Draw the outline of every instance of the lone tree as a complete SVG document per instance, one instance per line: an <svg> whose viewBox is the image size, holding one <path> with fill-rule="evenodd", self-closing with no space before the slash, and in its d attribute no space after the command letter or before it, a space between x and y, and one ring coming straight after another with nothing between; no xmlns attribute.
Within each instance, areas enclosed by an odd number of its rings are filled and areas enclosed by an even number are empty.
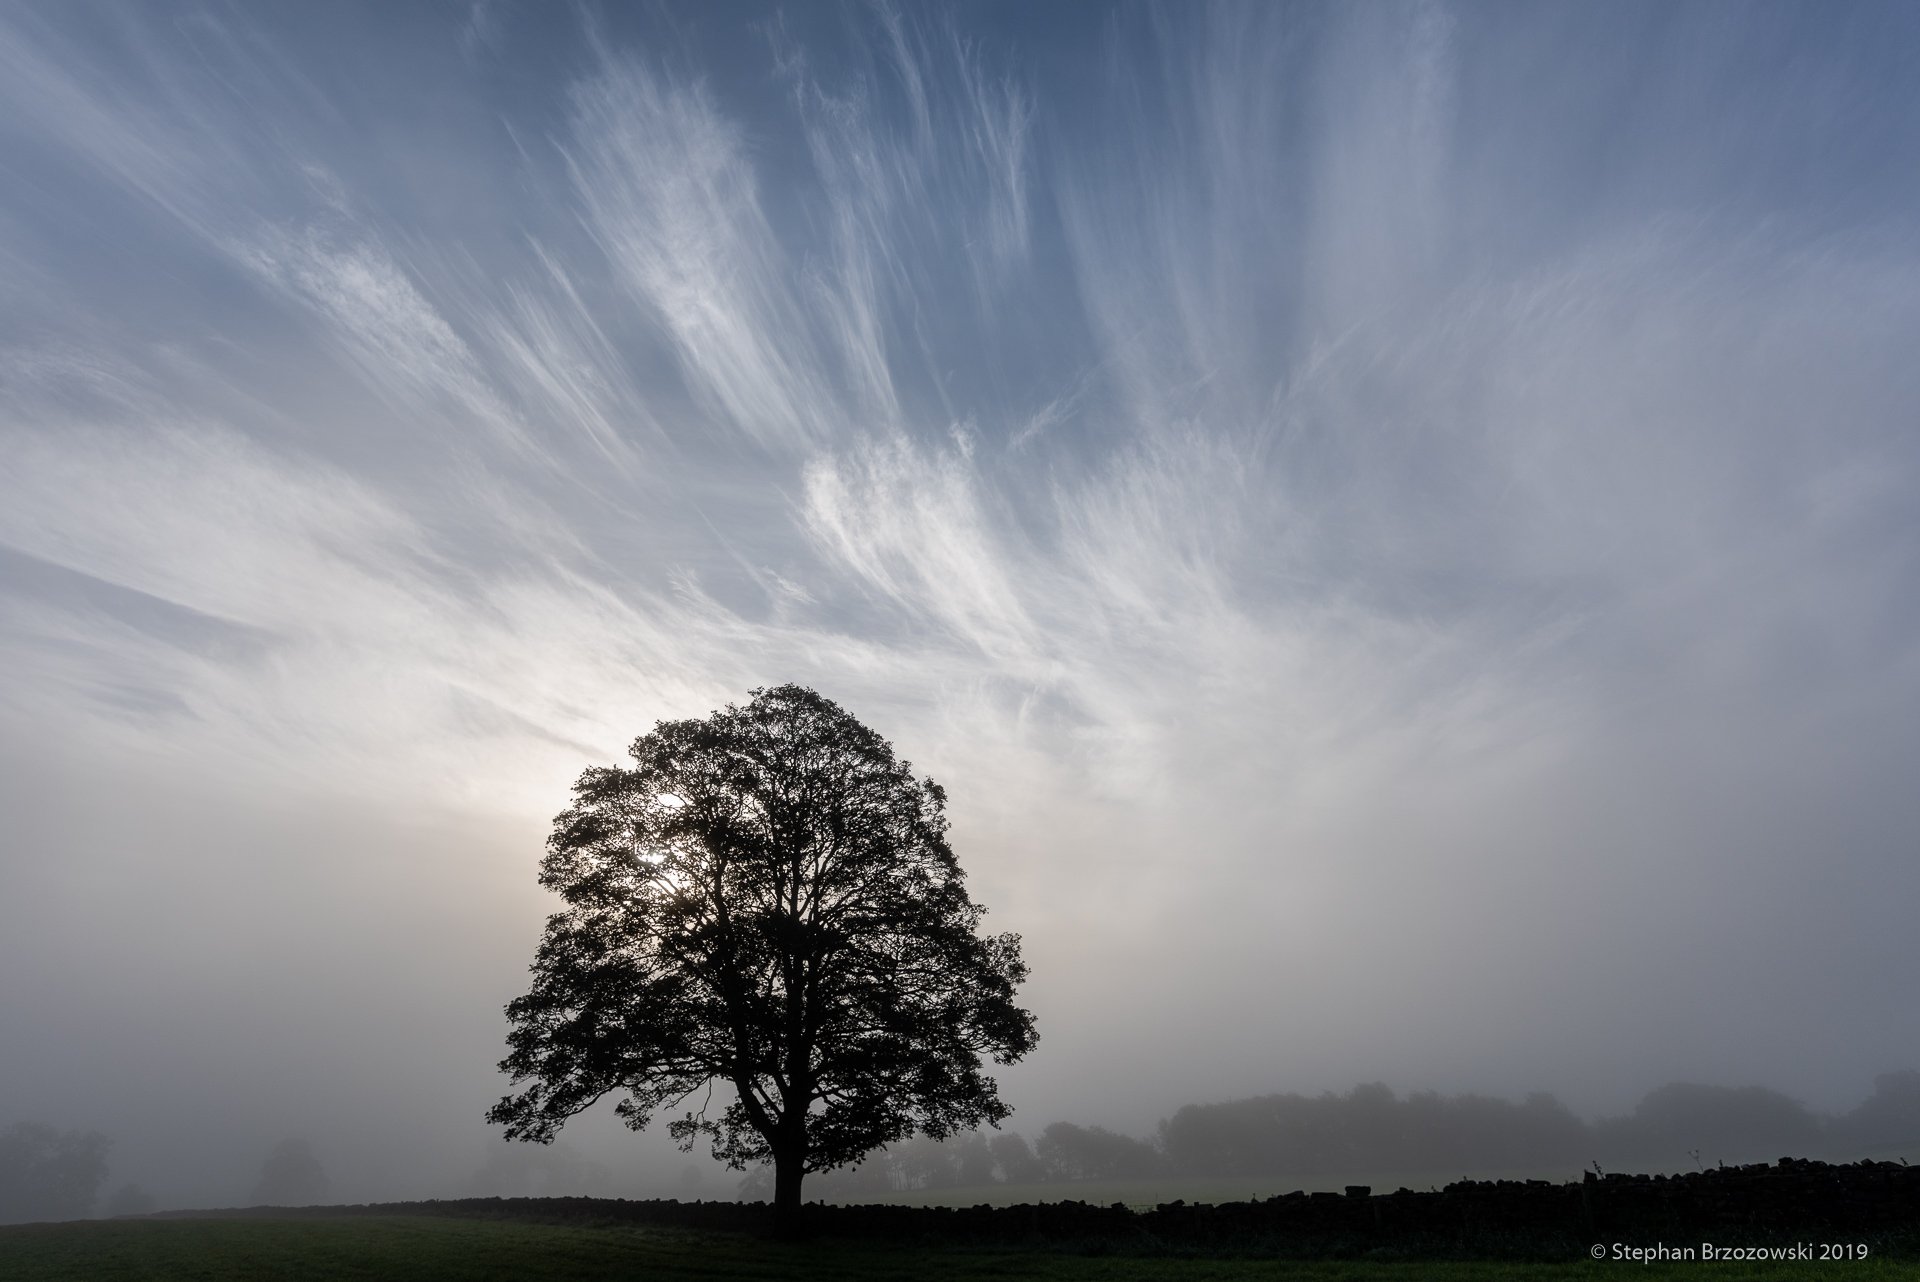
<svg viewBox="0 0 1920 1282"><path fill-rule="evenodd" d="M532 991L508 1004L510 1054L499 1067L525 1088L489 1110L509 1138L549 1143L566 1120L612 1092L625 1092L616 1110L633 1130L705 1090L702 1102L668 1127L684 1150L706 1135L715 1157L736 1168L771 1159L778 1220L796 1224L804 1174L840 1167L918 1131L939 1139L1009 1115L981 1061L1015 1062L1037 1043L1032 1016L1013 1001L1026 972L1016 934L979 935L983 908L969 899L946 835L943 789L915 776L884 739L815 691L787 684L698 720L664 721L630 746L633 768L589 768L574 786L574 805L556 818L539 880L568 904L549 919L534 961ZM725 1107L712 1113L717 1084Z"/></svg>
<svg viewBox="0 0 1920 1282"><path fill-rule="evenodd" d="M291 1137L278 1143L265 1157L251 1196L253 1205L286 1206L309 1206L323 1202L331 1185L308 1140Z"/></svg>

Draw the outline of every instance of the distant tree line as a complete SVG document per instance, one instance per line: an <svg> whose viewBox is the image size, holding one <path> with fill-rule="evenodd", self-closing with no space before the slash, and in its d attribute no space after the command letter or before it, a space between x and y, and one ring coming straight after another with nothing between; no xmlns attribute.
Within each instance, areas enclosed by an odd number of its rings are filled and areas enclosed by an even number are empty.
<svg viewBox="0 0 1920 1282"><path fill-rule="evenodd" d="M0 1223L75 1220L102 1213L110 1217L150 1214L159 1208L156 1199L135 1183L123 1183L102 1201L101 1191L108 1178L111 1141L97 1132L60 1129L40 1123L19 1122L0 1132ZM250 1195L253 1204L308 1205L324 1202L329 1183L308 1142L289 1138L267 1153Z"/></svg>
<svg viewBox="0 0 1920 1282"><path fill-rule="evenodd" d="M1187 1106L1162 1123L1156 1140L1169 1170L1183 1173L1304 1175L1345 1171L1515 1172L1600 1165L1609 1170L1674 1170L1809 1154L1866 1156L1876 1149L1920 1146L1920 1072L1882 1074L1870 1099L1845 1115L1825 1116L1770 1088L1673 1083L1651 1091L1629 1115L1584 1122L1550 1094L1533 1094L1518 1102L1475 1095L1443 1096L1429 1091L1398 1097L1382 1084L1361 1085L1344 1095L1274 1095L1220 1104Z"/></svg>
<svg viewBox="0 0 1920 1282"><path fill-rule="evenodd" d="M1868 1100L1841 1116L1820 1115L1783 1094L1764 1088L1673 1083L1649 1092L1627 1116L1586 1122L1549 1094L1532 1094L1518 1102L1483 1096L1418 1092L1402 1097L1378 1083L1360 1085L1344 1094L1280 1094L1180 1108L1148 1140L1060 1121L1046 1127L1034 1143L1015 1132L965 1134L941 1143L923 1138L873 1153L861 1166L817 1176L810 1194L833 1201L957 1187L1185 1176L1321 1176L1341 1173L1449 1175L1582 1169L1596 1163L1609 1170L1682 1170L1791 1156L1863 1157L1920 1146L1920 1071L1880 1075ZM765 1199L766 1173L755 1170L741 1185L744 1198Z"/></svg>

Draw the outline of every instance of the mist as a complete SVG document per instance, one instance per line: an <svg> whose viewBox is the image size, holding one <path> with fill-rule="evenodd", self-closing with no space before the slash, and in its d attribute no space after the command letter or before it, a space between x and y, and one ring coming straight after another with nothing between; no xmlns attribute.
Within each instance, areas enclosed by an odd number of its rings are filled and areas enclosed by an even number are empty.
<svg viewBox="0 0 1920 1282"><path fill-rule="evenodd" d="M282 1144L304 1145L334 1202L535 1191L731 1197L741 1176L596 1110L551 1150L509 1149L482 1116L503 1091L504 1019L554 901L534 881L543 841L575 778L651 728L792 680L839 702L947 791L953 845L991 929L1022 934L1040 1048L996 1076L1025 1138L1061 1121L1146 1139L1185 1106L1353 1091L1554 1098L1586 1125L1627 1116L1669 1082L1766 1087L1818 1116L1843 1117L1920 1058L1910 987L1920 763L1920 176L1920 16L1904 6L1348 6L568 9L483 2L434 8L19 5L0 15L0 1121L105 1135L112 1174L171 1207L244 1203Z"/></svg>

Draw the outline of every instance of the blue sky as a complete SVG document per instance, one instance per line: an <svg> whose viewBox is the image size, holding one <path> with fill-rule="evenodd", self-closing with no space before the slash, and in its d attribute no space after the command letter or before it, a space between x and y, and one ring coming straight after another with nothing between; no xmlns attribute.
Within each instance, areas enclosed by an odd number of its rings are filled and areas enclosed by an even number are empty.
<svg viewBox="0 0 1920 1282"><path fill-rule="evenodd" d="M1670 1078L1762 1082L1840 1108L1885 1070L1916 1065L1906 927L1917 894L1920 330L1920 20L1904 5L562 6L12 5L0 17L0 931L5 1075L17 1110L121 1134L130 1170L190 1132L243 1165L281 1133L336 1134L336 1165L373 1192L428 1192L482 1143L504 1023L545 910L533 861L573 778L652 726L793 679L838 699L949 789L957 849L994 926L1026 935L1042 1048L1003 1079L1020 1129L1063 1118L1139 1130L1185 1101L1385 1080L1399 1089L1553 1090L1582 1112L1616 1110Z"/></svg>

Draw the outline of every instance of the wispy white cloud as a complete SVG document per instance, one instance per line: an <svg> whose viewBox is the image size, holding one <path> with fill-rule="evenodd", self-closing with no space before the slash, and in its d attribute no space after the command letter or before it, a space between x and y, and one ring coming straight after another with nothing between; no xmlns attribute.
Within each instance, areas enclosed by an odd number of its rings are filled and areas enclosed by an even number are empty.
<svg viewBox="0 0 1920 1282"><path fill-rule="evenodd" d="M369 242L332 247L316 232L271 235L261 244L235 247L234 254L272 284L317 313L368 383L384 391L398 413L450 413L467 424L494 432L505 442L524 446L522 427L479 368L473 353L391 257Z"/></svg>
<svg viewBox="0 0 1920 1282"><path fill-rule="evenodd" d="M785 256L761 205L758 184L739 128L719 113L702 87L664 84L639 66L610 60L597 75L575 87L569 166L591 232L637 303L659 318L697 398L725 424L761 445L795 447L817 441L834 429L831 387L822 382L807 319L787 292Z"/></svg>
<svg viewBox="0 0 1920 1282"><path fill-rule="evenodd" d="M1009 75L994 80L967 47L954 36L954 50L964 106L959 128L984 179L985 207L981 216L992 264L1003 276L1025 262L1029 247L1029 210L1028 177L1031 160L1029 150L1035 108L1026 89Z"/></svg>
<svg viewBox="0 0 1920 1282"><path fill-rule="evenodd" d="M510 307L487 317L491 349L504 367L500 377L514 383L523 403L537 404L539 417L554 430L585 432L602 460L630 478L639 440L658 438L662 430L617 347L582 300L571 274L546 251L538 252L549 289L511 288Z"/></svg>
<svg viewBox="0 0 1920 1282"><path fill-rule="evenodd" d="M1035 654L1033 631L1013 584L1021 569L993 531L998 525L974 479L969 442L962 435L949 448L923 452L902 438L859 446L844 460L815 460L805 475L805 512L810 530L831 555L887 599L913 612L943 635L963 640L991 664L1018 672L1032 664Z"/></svg>

